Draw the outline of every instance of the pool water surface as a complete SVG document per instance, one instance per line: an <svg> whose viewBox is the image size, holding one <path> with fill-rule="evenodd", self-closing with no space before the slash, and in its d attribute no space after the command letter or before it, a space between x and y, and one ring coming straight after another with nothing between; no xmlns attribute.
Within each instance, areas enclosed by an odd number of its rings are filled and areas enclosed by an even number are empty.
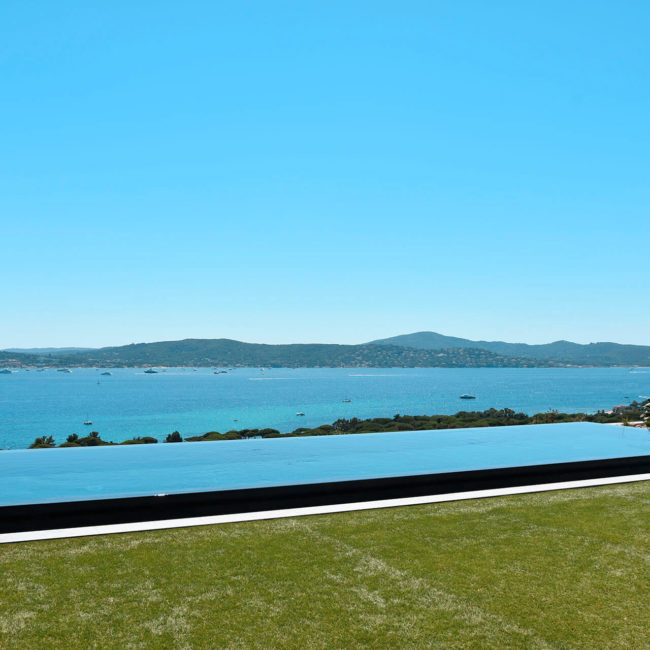
<svg viewBox="0 0 650 650"><path fill-rule="evenodd" d="M79 501L99 499L324 483L351 480L408 476L643 456L650 455L650 430L590 423L557 424L325 436L168 444L2 451L0 455L0 506Z"/></svg>

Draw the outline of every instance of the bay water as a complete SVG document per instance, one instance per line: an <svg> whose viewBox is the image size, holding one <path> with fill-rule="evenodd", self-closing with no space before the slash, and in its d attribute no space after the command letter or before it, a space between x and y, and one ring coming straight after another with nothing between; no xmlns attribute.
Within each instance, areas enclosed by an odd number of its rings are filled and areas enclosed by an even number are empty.
<svg viewBox="0 0 650 650"><path fill-rule="evenodd" d="M184 436L235 429L272 427L286 433L300 426L310 427L330 423L339 418L391 417L396 414L452 414L458 411L506 407L529 414L551 410L590 413L650 396L650 368L512 368L449 369L429 368L280 369L238 368L217 375L212 368L170 368L146 375L142 369L124 368L110 369L111 377L100 374L106 369L75 368L70 372L23 370L0 376L0 449L26 448L37 436L52 435L59 444L72 432L84 436L91 430L99 431L104 439L118 442L137 436L153 436L160 439L176 429ZM459 399L465 392L477 396L473 401Z"/></svg>

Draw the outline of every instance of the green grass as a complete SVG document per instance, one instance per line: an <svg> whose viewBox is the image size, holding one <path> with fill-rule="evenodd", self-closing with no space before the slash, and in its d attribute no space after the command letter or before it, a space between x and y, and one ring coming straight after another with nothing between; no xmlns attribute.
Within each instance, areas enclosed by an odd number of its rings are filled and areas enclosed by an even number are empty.
<svg viewBox="0 0 650 650"><path fill-rule="evenodd" d="M650 482L625 485L333 515L0 546L0 648L98 647L341 648L361 647L650 648Z"/></svg>

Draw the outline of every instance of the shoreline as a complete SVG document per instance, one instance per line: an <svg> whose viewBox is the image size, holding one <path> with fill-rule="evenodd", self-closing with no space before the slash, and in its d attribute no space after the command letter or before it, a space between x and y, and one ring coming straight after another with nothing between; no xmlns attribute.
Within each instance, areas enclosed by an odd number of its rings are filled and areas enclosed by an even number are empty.
<svg viewBox="0 0 650 650"><path fill-rule="evenodd" d="M325 424L314 427L299 427L288 433L282 433L274 428L233 429L226 432L210 431L200 435L194 435L183 438L179 431L174 431L161 440L153 436L139 436L122 442L104 441L96 430L83 437L71 433L64 442L58 445L52 436L39 436L27 449L40 449L151 444L165 444L189 442L215 442L229 440L239 440L344 435L359 435L369 433L381 433L409 431L429 431L483 427L495 427L576 422L590 422L650 429L650 398L639 403L635 401L627 405L607 410L601 410L594 414L578 413L562 413L551 411L529 415L506 408L480 411L459 411L453 415L436 414L432 415L396 415L391 418L384 417L360 419L355 417L349 419L341 418L330 424Z"/></svg>

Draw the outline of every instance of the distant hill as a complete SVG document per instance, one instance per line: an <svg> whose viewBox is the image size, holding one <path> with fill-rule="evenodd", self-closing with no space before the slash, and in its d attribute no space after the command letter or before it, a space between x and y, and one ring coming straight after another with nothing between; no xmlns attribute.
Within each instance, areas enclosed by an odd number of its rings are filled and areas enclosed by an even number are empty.
<svg viewBox="0 0 650 650"><path fill-rule="evenodd" d="M506 356L523 358L539 361L553 361L564 364L601 366L626 365L650 366L650 346L628 345L606 342L591 343L584 345L562 340L547 344L535 345L497 341L477 341L447 336L434 332L419 332L372 341L370 345L396 345L414 349L433 350L441 348L480 349Z"/></svg>
<svg viewBox="0 0 650 650"><path fill-rule="evenodd" d="M70 347L64 347L62 348L9 348L1 350L1 352L42 355L61 355L74 354L74 353L90 351L96 348Z"/></svg>
<svg viewBox="0 0 650 650"><path fill-rule="evenodd" d="M275 345L253 344L227 339L189 339L180 341L133 344L125 346L103 348L74 354L51 356L25 355L22 362L20 353L0 352L0 364L21 365L88 366L120 366L131 367L154 366L222 366L309 367L518 367L532 364L526 359L506 356L484 350L467 348L461 349L428 350L392 345L367 345L305 344ZM538 363L549 366L554 364L550 361Z"/></svg>
<svg viewBox="0 0 650 650"><path fill-rule="evenodd" d="M0 351L0 366L16 367L21 366L122 366L126 367L175 366L354 367L536 367L640 365L650 367L650 346L623 345L612 343L595 343L584 345L563 341L542 345L517 344L502 342L473 341L429 332L420 332L358 345L308 344L270 345L247 343L229 339L195 339L135 344L97 349L73 349L66 352L58 348L55 354L45 347L34 353Z"/></svg>
<svg viewBox="0 0 650 650"><path fill-rule="evenodd" d="M42 364L42 356L6 351L0 351L0 368L20 366L24 365L29 366L37 366Z"/></svg>

